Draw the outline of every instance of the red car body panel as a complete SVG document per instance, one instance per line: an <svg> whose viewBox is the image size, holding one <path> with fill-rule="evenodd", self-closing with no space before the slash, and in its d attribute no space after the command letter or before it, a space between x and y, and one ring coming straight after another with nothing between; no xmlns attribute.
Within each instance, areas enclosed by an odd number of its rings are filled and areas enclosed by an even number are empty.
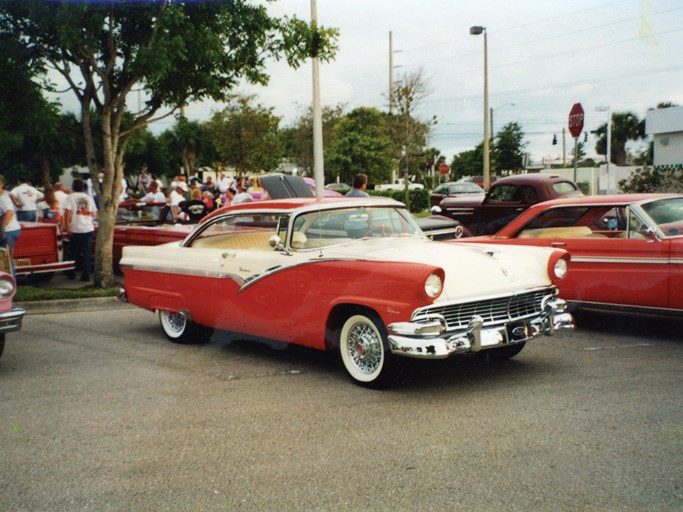
<svg viewBox="0 0 683 512"><path fill-rule="evenodd" d="M27 275L53 272L63 270L70 270L74 268L74 261L64 260L64 252L63 239L60 227L57 223L41 222L21 222L21 233L15 246L13 256L16 275Z"/></svg>
<svg viewBox="0 0 683 512"><path fill-rule="evenodd" d="M566 278L559 283L560 293L566 300L583 303L655 310L683 311L683 236L665 237L621 238L619 231L593 230L593 234L585 237L523 238L522 233L545 212L571 207L582 206L593 208L601 213L612 208L634 207L642 202L656 199L676 197L669 194L627 194L629 195L597 196L549 201L532 207L494 235L466 238L467 243L505 244L563 248L571 254L570 270Z"/></svg>

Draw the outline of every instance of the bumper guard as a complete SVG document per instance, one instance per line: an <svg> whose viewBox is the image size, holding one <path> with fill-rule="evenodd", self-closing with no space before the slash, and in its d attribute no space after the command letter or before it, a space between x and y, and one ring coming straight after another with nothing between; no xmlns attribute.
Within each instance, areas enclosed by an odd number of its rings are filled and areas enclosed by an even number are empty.
<svg viewBox="0 0 683 512"><path fill-rule="evenodd" d="M567 304L563 299L555 298L547 302L542 312L533 317L500 325L485 327L483 318L477 315L473 316L465 328L448 332L446 319L439 315L432 315L405 322L393 323L388 326L389 332L388 340L392 354L414 358L435 359L446 358L458 353L473 352L524 342L543 334L552 336L558 329L573 329L575 326L573 316L567 312Z"/></svg>

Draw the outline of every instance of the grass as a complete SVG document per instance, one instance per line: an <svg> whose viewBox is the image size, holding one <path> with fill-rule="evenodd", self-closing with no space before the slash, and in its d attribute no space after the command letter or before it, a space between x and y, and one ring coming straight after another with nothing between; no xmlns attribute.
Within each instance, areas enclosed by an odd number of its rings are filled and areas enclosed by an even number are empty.
<svg viewBox="0 0 683 512"><path fill-rule="evenodd" d="M115 297L119 289L118 287L102 289L101 288L87 287L71 290L47 288L40 288L29 285L21 285L17 288L17 292L13 300L16 302L23 302L51 300L89 298L108 297Z"/></svg>

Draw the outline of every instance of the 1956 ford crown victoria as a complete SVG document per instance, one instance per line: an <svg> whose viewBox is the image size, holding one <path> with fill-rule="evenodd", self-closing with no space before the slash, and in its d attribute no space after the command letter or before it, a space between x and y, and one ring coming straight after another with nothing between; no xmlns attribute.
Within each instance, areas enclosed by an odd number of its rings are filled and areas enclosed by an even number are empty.
<svg viewBox="0 0 683 512"><path fill-rule="evenodd" d="M570 256L564 250L526 247L502 247L435 242L426 238L402 203L380 198L322 199L297 198L243 204L224 208L208 216L182 241L151 247L125 246L121 263L124 279L121 299L158 313L162 329L171 341L186 343L206 341L214 329L233 331L324 350L338 349L344 367L353 381L364 386L379 388L392 384L402 357L443 358L460 353L486 351L494 357L509 358L520 352L527 340L565 328L573 328L573 320L557 293L556 283L566 275Z"/></svg>

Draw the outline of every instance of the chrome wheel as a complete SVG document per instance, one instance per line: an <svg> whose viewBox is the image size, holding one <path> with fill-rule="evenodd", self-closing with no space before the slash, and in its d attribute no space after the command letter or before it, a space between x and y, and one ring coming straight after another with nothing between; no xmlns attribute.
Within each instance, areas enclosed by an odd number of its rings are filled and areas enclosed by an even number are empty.
<svg viewBox="0 0 683 512"><path fill-rule="evenodd" d="M370 387L382 387L388 383L390 378L394 376L394 371L393 357L388 351L383 328L370 318L364 315L355 315L346 320L341 330L339 344L341 358L348 375L358 384Z"/></svg>
<svg viewBox="0 0 683 512"><path fill-rule="evenodd" d="M181 338L187 329L188 323L186 315L182 313L172 312L163 310L159 310L159 315L161 326L167 336L168 337L173 340L177 340Z"/></svg>
<svg viewBox="0 0 683 512"><path fill-rule="evenodd" d="M199 325L189 320L188 315L182 312L175 312L160 310L159 313L160 324L165 334L169 340L175 343L186 344L196 344L208 342L210 339L213 331L211 328Z"/></svg>

